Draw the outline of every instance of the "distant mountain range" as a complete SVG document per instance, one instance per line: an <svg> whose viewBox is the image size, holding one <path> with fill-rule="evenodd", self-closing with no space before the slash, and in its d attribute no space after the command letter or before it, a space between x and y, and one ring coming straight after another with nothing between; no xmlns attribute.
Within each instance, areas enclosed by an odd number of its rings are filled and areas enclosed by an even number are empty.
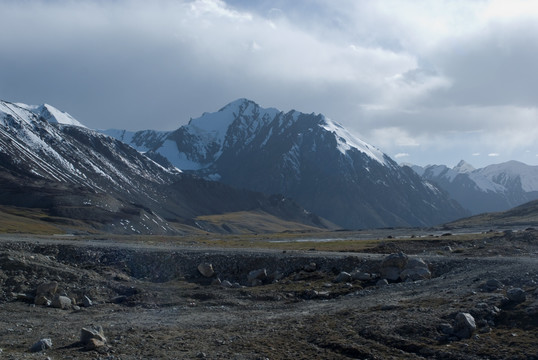
<svg viewBox="0 0 538 360"><path fill-rule="evenodd" d="M216 180L237 188L243 188L270 194L278 193L292 199L305 208L343 227L350 228L366 228L400 226L428 226L449 221L469 214L458 204L449 198L447 194L428 180L424 180L409 168L400 166L384 153L354 136L337 123L320 114L308 114L295 111L283 112L273 108L263 108L248 99L239 99L212 113L206 113L174 131L166 132L150 130L131 132L124 130L105 130L104 133L128 144L169 169L177 168L209 180Z"/></svg>
<svg viewBox="0 0 538 360"><path fill-rule="evenodd" d="M54 221L74 222L101 231L120 233L179 233L188 229L223 232L266 231L278 221L278 229L325 229L337 226L350 229L404 226L432 226L482 212L503 211L538 198L538 168L513 161L477 169L462 160L454 169L443 165L417 166L400 166L380 150L354 136L337 123L320 114L308 114L295 111L283 112L273 108L263 108L248 99L239 99L212 113L206 113L173 131L91 130L68 114L46 104L35 106L0 101L0 205L45 209ZM258 227L245 223L247 218L257 222L264 218L271 219Z"/></svg>
<svg viewBox="0 0 538 360"><path fill-rule="evenodd" d="M538 166L530 166L520 162L512 161L476 169L468 163L462 160L456 167L450 168L444 165L429 165L425 167L410 165L414 171L427 181L434 183L445 191L454 199L473 214L504 211L533 200L538 199Z"/></svg>
<svg viewBox="0 0 538 360"><path fill-rule="evenodd" d="M0 101L0 205L26 208L43 209L46 213L46 220L71 229L82 228L116 233L163 234L178 234L187 226L192 229L231 232L235 230L227 226L220 227L197 219L200 215L205 215L252 211L290 225L289 229L326 229L330 224L282 196L269 195L243 190L238 190L217 182L207 181L172 168L165 168L122 142L87 128L67 114L49 105L33 106Z"/></svg>

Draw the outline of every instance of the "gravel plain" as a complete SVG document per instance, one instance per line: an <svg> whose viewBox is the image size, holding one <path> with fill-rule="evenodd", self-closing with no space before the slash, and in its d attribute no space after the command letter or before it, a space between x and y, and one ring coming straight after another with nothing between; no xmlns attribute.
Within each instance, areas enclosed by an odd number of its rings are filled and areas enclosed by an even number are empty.
<svg viewBox="0 0 538 360"><path fill-rule="evenodd" d="M0 243L0 358L11 359L471 359L538 359L538 230L528 229L514 232L496 232L487 237L463 242L453 241L449 236L427 241L418 239L384 241L363 253L214 248L192 246L150 245L97 241L1 236ZM401 251L411 259L421 258L427 265L432 278L416 281L390 280L386 286L380 283L383 259ZM57 284L49 300L63 296L72 302L63 309L40 301L38 287ZM456 316L460 313L471 314L476 326L468 337L457 336ZM90 344L81 341L81 329L101 327L104 341ZM29 349L41 339L50 339L53 347L32 353ZM207 278L198 270L199 264L210 264L215 273ZM255 280L249 278L249 272L266 270ZM513 299L514 288L523 291L523 299ZM371 274L342 279L341 274Z"/></svg>

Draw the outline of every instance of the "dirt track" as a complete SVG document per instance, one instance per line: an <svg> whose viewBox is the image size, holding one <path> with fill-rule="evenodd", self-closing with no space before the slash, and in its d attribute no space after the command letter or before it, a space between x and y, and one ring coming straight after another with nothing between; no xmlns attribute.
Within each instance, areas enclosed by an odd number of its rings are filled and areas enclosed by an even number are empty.
<svg viewBox="0 0 538 360"><path fill-rule="evenodd" d="M426 358L449 359L538 359L538 232L524 231L460 245L451 252L445 249L446 242L425 242L413 241L383 244L372 250L381 254L296 252L156 247L134 245L33 240L3 239L0 243L0 357L8 359L152 359L190 359L195 358L220 359L413 359ZM376 273L385 254L396 251L417 254L428 263L433 279L410 282L395 282L385 286L376 286L377 279L340 282L333 281L341 271L359 270ZM72 298L79 305L63 309L34 304L37 285L53 281L58 283L58 292ZM443 324L453 325L458 311L474 315L477 328L470 338L462 339L443 333ZM211 284L216 277L245 285L249 271L265 267L268 273L279 273L279 281L264 280L264 285L232 288ZM79 341L81 328L91 325L102 325L107 344L87 351ZM525 290L526 300L520 303L506 301L506 290L516 287ZM218 273L211 278L204 278L195 267L202 262L211 262ZM52 349L36 353L29 352L29 348L41 338L51 338ZM500 280L499 289L485 289L484 284L491 279ZM93 307L83 307L81 299L85 294L94 301Z"/></svg>

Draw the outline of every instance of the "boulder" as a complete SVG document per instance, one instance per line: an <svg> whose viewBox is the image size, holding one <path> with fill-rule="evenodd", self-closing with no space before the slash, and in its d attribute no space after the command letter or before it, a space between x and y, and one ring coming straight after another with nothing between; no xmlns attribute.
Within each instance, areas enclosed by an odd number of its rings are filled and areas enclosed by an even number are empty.
<svg viewBox="0 0 538 360"><path fill-rule="evenodd" d="M519 288L511 288L513 289L509 289L506 293L507 297L511 302L516 303L521 303L525 301L526 299L526 293L523 289Z"/></svg>
<svg viewBox="0 0 538 360"><path fill-rule="evenodd" d="M80 341L83 345L87 345L93 339L97 340L105 344L107 340L104 334L103 329L101 326L91 326L89 327L85 327L81 329L80 340Z"/></svg>
<svg viewBox="0 0 538 360"><path fill-rule="evenodd" d="M428 266L425 261L420 258L410 258L407 262L404 269L399 276L402 281L414 281L427 279L431 279L431 273L429 270Z"/></svg>
<svg viewBox="0 0 538 360"><path fill-rule="evenodd" d="M71 307L72 303L72 300L68 297L66 296L56 295L52 301L51 306L55 308L63 309L67 309Z"/></svg>
<svg viewBox="0 0 538 360"><path fill-rule="evenodd" d="M400 277L400 275L401 269L400 269L396 267L384 267L386 268L381 268L381 274L382 278L392 281L397 281Z"/></svg>
<svg viewBox="0 0 538 360"><path fill-rule="evenodd" d="M380 287L388 285L388 283L387 279L381 279L376 282L376 286L379 286Z"/></svg>
<svg viewBox="0 0 538 360"><path fill-rule="evenodd" d="M230 281L226 280L224 280L221 282L221 286L227 288L231 288L233 285Z"/></svg>
<svg viewBox="0 0 538 360"><path fill-rule="evenodd" d="M404 269L407 264L408 260L408 256L401 252L391 254L384 258L381 264L380 269L381 277L388 280L395 281L399 279L401 271Z"/></svg>
<svg viewBox="0 0 538 360"><path fill-rule="evenodd" d="M398 252L400 253L394 253L389 255L383 259L381 266L382 268L395 267L400 269L404 269L408 261L408 256L402 252Z"/></svg>
<svg viewBox="0 0 538 360"><path fill-rule="evenodd" d="M201 275L208 278L211 277L215 274L212 264L208 263L200 263L197 268Z"/></svg>
<svg viewBox="0 0 538 360"><path fill-rule="evenodd" d="M267 277L267 272L265 268L263 269L259 269L250 271L247 276L247 279L250 284L253 280L257 280L264 281Z"/></svg>
<svg viewBox="0 0 538 360"><path fill-rule="evenodd" d="M89 307L93 306L93 302L88 296L84 295L82 301L83 306L85 307Z"/></svg>
<svg viewBox="0 0 538 360"><path fill-rule="evenodd" d="M348 273L343 271L339 273L339 275L333 281L337 283L348 282L352 280L352 276Z"/></svg>
<svg viewBox="0 0 538 360"><path fill-rule="evenodd" d="M84 349L87 350L94 350L101 347L105 346L106 343L104 341L96 339L97 338L92 338L85 344Z"/></svg>
<svg viewBox="0 0 538 360"><path fill-rule="evenodd" d="M365 281L372 280L376 278L376 274L369 273L365 272L357 271L358 270L351 272L351 277L355 280Z"/></svg>
<svg viewBox="0 0 538 360"><path fill-rule="evenodd" d="M499 280L495 279L490 279L481 285L481 288L482 290L492 292L490 291L495 291L504 287L504 286Z"/></svg>
<svg viewBox="0 0 538 360"><path fill-rule="evenodd" d="M428 266L423 259L419 258L410 258L405 266L405 269L425 268L426 268L427 270Z"/></svg>
<svg viewBox="0 0 538 360"><path fill-rule="evenodd" d="M462 339L466 339L471 337L472 333L476 330L476 325L474 317L470 314L461 312L456 315L454 329L454 334L458 337Z"/></svg>
<svg viewBox="0 0 538 360"><path fill-rule="evenodd" d="M278 270L277 270L272 273L273 274L268 275L268 279L272 282L277 282L284 278L285 274L282 272Z"/></svg>
<svg viewBox="0 0 538 360"><path fill-rule="evenodd" d="M252 287L260 286L264 284L263 283L262 280L258 279L252 279L249 284Z"/></svg>
<svg viewBox="0 0 538 360"><path fill-rule="evenodd" d="M303 270L307 272L315 272L313 271L317 270L317 265L314 261L303 267Z"/></svg>
<svg viewBox="0 0 538 360"><path fill-rule="evenodd" d="M41 339L32 345L30 349L31 352L38 352L53 348L52 347L52 340L49 338L45 338Z"/></svg>

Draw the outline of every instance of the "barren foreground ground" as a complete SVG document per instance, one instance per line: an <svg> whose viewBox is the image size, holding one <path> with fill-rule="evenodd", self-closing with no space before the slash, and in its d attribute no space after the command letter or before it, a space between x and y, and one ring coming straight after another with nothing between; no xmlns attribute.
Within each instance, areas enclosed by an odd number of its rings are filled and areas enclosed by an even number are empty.
<svg viewBox="0 0 538 360"><path fill-rule="evenodd" d="M430 241L415 239L382 242L365 253L204 248L181 246L140 246L127 243L95 242L2 237L0 243L0 358L19 359L322 359L538 359L538 231L528 229L512 233L495 233L479 239L458 242L445 237ZM404 282L396 281L384 286L377 284L380 278L335 280L341 272L379 274L382 258L399 251L425 260L432 274L432 279ZM56 295L64 295L74 302L64 309L36 304L38 285L57 283ZM455 336L451 331L459 312L472 314L477 327L468 339ZM107 341L90 350L80 342L81 328L101 325ZM51 340L53 348L31 353L29 348L43 337ZM249 286L248 272L265 268L267 276L255 281L257 286ZM507 299L507 292L517 287L524 291L524 298L513 302ZM210 277L202 276L197 267L201 263L211 264L216 273ZM93 303L83 303L84 295ZM225 287L228 281L235 287Z"/></svg>

